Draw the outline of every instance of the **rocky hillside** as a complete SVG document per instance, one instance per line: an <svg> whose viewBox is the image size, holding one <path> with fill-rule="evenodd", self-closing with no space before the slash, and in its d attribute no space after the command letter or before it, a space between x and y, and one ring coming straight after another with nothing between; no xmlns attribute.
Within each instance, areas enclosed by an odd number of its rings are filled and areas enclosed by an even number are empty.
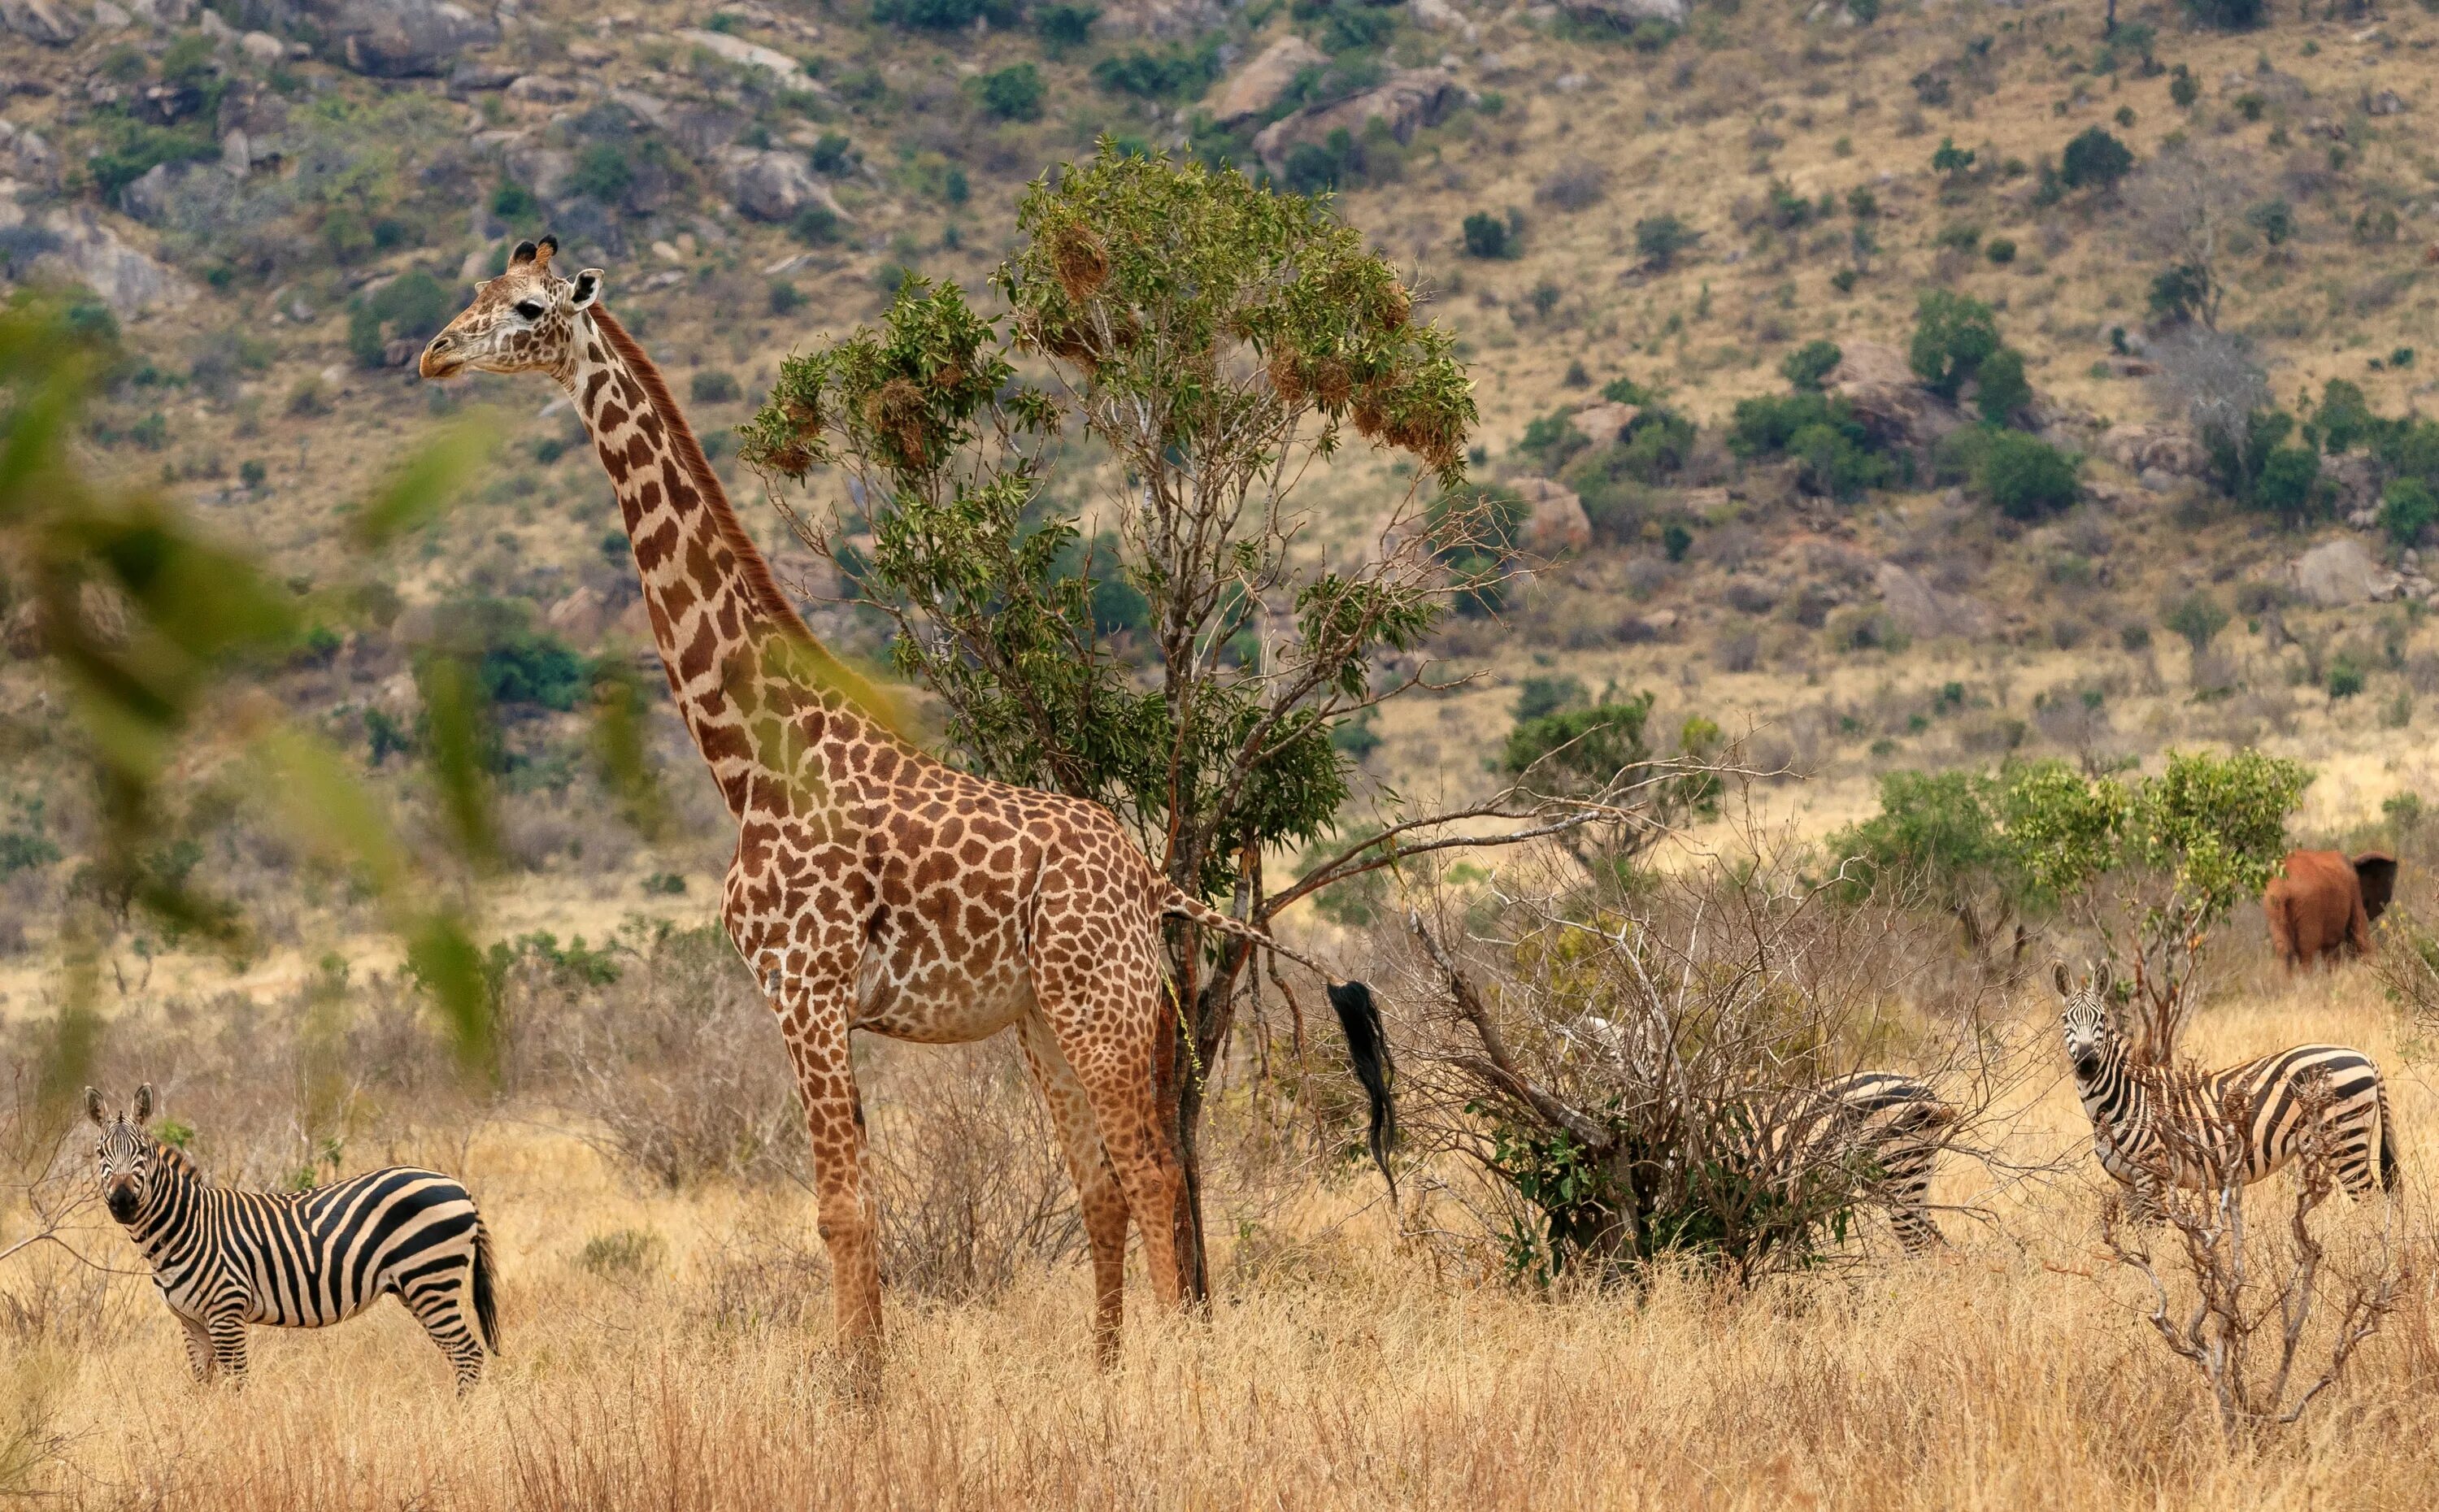
<svg viewBox="0 0 2439 1512"><path fill-rule="evenodd" d="M328 637L286 674L286 692L378 761L414 715L404 642L454 624L546 672L634 639L633 595L596 469L564 408L532 384L420 385L411 356L519 236L553 229L668 369L718 458L787 351L873 317L908 270L979 285L1012 238L1013 199L1026 180L1099 141L1234 163L1298 190L1330 190L1461 334L1485 413L1477 472L1512 502L1521 583L1491 616L1455 619L1438 650L1482 676L1465 690L1385 713L1363 759L1400 789L1472 789L1517 709L1640 688L1749 735L1758 758L1809 771L1799 817L1817 826L1863 802L1875 771L2049 751L2116 761L2182 739L2265 740L2323 761L2324 823L2353 818L2424 774L2414 734L2439 681L2420 545L2439 508L2439 431L2412 418L2427 389L2439 161L2427 145L2434 19L2415 10L2256 14L2241 0L2126 9L2107 35L2099 6L1614 0L1514 6L1309 0L899 0L599 8L525 0L0 0L0 276L65 289L127 351L89 436L98 465L148 479L258 544L331 607ZM632 899L703 863L588 839L573 716L546 675L520 727L529 863ZM341 525L387 461L451 415L494 407L503 437L473 498L396 561L355 560ZM1324 485L1352 532L1392 480L1360 460ZM12 802L43 803L72 849L74 803L20 773ZM36 709L36 673L21 662L0 676L9 707Z"/></svg>

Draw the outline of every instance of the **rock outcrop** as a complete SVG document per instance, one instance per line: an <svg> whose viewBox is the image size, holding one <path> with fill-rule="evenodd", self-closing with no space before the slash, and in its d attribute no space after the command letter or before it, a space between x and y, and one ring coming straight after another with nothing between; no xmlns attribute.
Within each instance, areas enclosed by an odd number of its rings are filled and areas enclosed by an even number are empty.
<svg viewBox="0 0 2439 1512"><path fill-rule="evenodd" d="M1270 112L1285 96L1304 70L1327 66L1328 57L1301 37L1291 35L1273 44L1223 83L1211 107L1214 117L1220 126L1233 129Z"/></svg>
<svg viewBox="0 0 2439 1512"><path fill-rule="evenodd" d="M1688 0L1559 0L1559 8L1576 21L1608 25L1629 31L1643 21L1657 21L1680 27L1686 25L1690 10Z"/></svg>
<svg viewBox="0 0 2439 1512"><path fill-rule="evenodd" d="M1360 137L1373 119L1380 119L1393 137L1402 144L1411 141L1417 131L1439 122L1467 100L1468 93L1443 69L1399 70L1375 89L1336 103L1305 109L1273 123L1253 139L1255 154L1274 174L1284 171L1288 156L1298 145L1326 143L1340 129Z"/></svg>
<svg viewBox="0 0 2439 1512"><path fill-rule="evenodd" d="M788 222L809 205L820 205L844 221L848 220L826 187L812 175L799 153L736 147L723 156L721 165L721 183L739 210L757 220L773 222Z"/></svg>
<svg viewBox="0 0 2439 1512"><path fill-rule="evenodd" d="M1520 534L1520 543L1530 556L1550 559L1587 548L1591 543L1591 524L1577 493L1548 479L1529 478L1515 484L1512 489L1529 508Z"/></svg>
<svg viewBox="0 0 2439 1512"><path fill-rule="evenodd" d="M1884 445L1926 449L1965 422L1955 408L1921 386L1904 353L1887 345L1860 341L1843 344L1840 363L1825 379L1825 391L1845 401L1858 419Z"/></svg>
<svg viewBox="0 0 2439 1512"><path fill-rule="evenodd" d="M63 0L0 0L0 27L36 43L53 46L65 46L75 42L85 30L85 20Z"/></svg>
<svg viewBox="0 0 2439 1512"><path fill-rule="evenodd" d="M2100 436L2095 449L2100 455L2137 475L2158 472L2172 477L2200 478L2208 475L2210 463L2207 451L2192 434L2181 428L2155 425L2123 424L2110 427Z"/></svg>
<svg viewBox="0 0 2439 1512"><path fill-rule="evenodd" d="M2314 546L2287 564L2282 575L2285 583L2305 600L2319 607L2339 607L2396 598L2404 587L2401 576L2381 566L2360 542L2351 537L2340 537Z"/></svg>
<svg viewBox="0 0 2439 1512"><path fill-rule="evenodd" d="M445 77L467 50L494 45L500 38L497 23L450 0L307 0L306 12L318 25L327 54L353 72L378 78Z"/></svg>

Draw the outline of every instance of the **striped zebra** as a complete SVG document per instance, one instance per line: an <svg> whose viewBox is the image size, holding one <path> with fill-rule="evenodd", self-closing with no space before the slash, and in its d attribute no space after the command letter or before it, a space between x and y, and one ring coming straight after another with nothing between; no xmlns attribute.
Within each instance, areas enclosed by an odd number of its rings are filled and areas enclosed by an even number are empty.
<svg viewBox="0 0 2439 1512"><path fill-rule="evenodd" d="M1748 1153L1758 1168L1804 1179L1825 1167L1838 1167L1858 1181L1869 1200L1886 1208L1895 1233L1906 1252L1920 1254L1945 1246L1944 1236L1928 1213L1927 1195L1937 1157L1958 1118L1957 1112L1922 1081L1901 1074L1883 1071L1859 1071L1776 1097L1754 1110L1762 1129L1753 1139L1758 1149Z"/></svg>
<svg viewBox="0 0 2439 1512"><path fill-rule="evenodd" d="M1805 1180L1832 1166L1859 1179L1869 1200L1886 1208L1898 1241L1912 1254L1944 1247L1945 1237L1929 1215L1927 1197L1936 1160L1958 1120L1957 1110L1918 1078L1894 1072L1863 1070L1776 1094L1745 1096L1733 1121L1738 1167L1781 1182ZM1654 1025L1636 1028L1591 1014L1580 1021L1580 1034L1631 1080L1659 1081L1666 1057Z"/></svg>
<svg viewBox="0 0 2439 1512"><path fill-rule="evenodd" d="M2188 1075L2137 1062L2108 1009L2112 976L2107 964L2078 988L2062 963L2055 966L2054 984L2062 1000L2064 1041L2083 1107L2092 1125L2096 1153L2105 1170L2133 1190L2137 1215L2156 1214L2155 1192L2163 1177L2189 1189L2206 1187L2214 1180L2206 1165L2225 1159L2245 1185L2268 1178L2292 1161L2303 1145L2305 1081L2323 1077L2327 1099L2320 1120L2337 1180L2353 1196L2395 1189L2399 1178L2394 1138L2383 1079L2376 1064L2359 1050L2322 1043L2295 1046L2213 1073ZM2222 1142L2229 1111L2241 1107L2240 1148L2225 1148Z"/></svg>
<svg viewBox="0 0 2439 1512"><path fill-rule="evenodd" d="M454 1366L460 1392L481 1379L487 1349L497 1353L496 1271L490 1237L465 1186L449 1176L395 1166L296 1194L247 1192L208 1184L185 1154L145 1131L155 1101L150 1084L138 1087L131 1112L109 1116L98 1091L86 1088L86 1113L101 1132L95 1150L105 1205L147 1257L164 1299L184 1326L190 1363L200 1381L220 1370L241 1379L247 1363L247 1325L311 1327L346 1321L385 1294L397 1294Z"/></svg>

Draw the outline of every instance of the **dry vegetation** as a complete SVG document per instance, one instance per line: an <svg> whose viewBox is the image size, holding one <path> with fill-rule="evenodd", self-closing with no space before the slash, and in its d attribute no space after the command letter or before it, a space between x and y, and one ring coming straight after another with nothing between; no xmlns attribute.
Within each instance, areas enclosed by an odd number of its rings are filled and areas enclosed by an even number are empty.
<svg viewBox="0 0 2439 1512"><path fill-rule="evenodd" d="M2359 1042L2393 1069L2410 1181L2404 1230L2425 1264L2345 1384L2290 1433L2236 1454L2222 1449L2205 1394L2147 1332L2145 1291L2099 1251L2103 1180L2083 1156L2084 1123L2062 1078L2039 1078L2007 1112L2006 1150L2026 1162L2071 1156L2055 1181L2006 1181L1960 1161L1942 1170L1935 1197L1984 1217L1946 1220L1954 1253L1732 1292L1679 1275L1634 1291L1548 1297L1434 1272L1426 1250L1396 1240L1370 1184L1271 1154L1239 1119L1227 1167L1221 1299L1210 1320L1146 1320L1110 1377L1092 1370L1081 1268L1024 1266L1005 1290L958 1303L894 1290L888 1386L862 1403L834 1376L806 1196L784 1183L647 1183L537 1101L425 1115L395 1141L360 1141L347 1159L433 1159L466 1169L504 1243L508 1361L472 1400L453 1400L438 1361L395 1308L325 1334L261 1334L245 1393L197 1393L148 1282L48 1261L11 1263L0 1471L13 1489L81 1507L679 1507L1220 1504L1718 1507L2114 1507L2155 1500L2196 1507L2420 1507L2430 1485L2439 1346L2430 1310L2430 1173L2439 1167L2439 1100L2364 970L2289 985L2250 960L2194 1034L2202 1059L2312 1038ZM988 1061L988 1051L890 1051L890 1086ZM2327 1215L2337 1252L2372 1241L2381 1212L2339 1199ZM2049 1002L2030 997L1994 1026L2049 1047ZM127 1267L127 1247L103 1223L72 1236L95 1259Z"/></svg>

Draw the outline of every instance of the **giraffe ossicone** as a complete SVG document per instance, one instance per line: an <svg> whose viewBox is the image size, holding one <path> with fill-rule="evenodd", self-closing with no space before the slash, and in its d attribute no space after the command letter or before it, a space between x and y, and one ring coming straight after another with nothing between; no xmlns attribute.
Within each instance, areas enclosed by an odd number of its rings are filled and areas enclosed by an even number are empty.
<svg viewBox="0 0 2439 1512"><path fill-rule="evenodd" d="M1012 1027L1049 1108L1079 1198L1095 1272L1095 1340L1105 1361L1118 1343L1128 1224L1138 1224L1154 1293L1173 1306L1184 1292L1176 1235L1182 1175L1155 1094L1170 1008L1159 927L1166 914L1267 943L1268 937L1186 896L1153 868L1113 813L1090 801L988 781L936 761L890 729L877 694L810 634L747 534L657 367L599 301L607 276L592 267L563 278L551 268L559 245L549 237L523 244L421 355L420 373L436 381L466 371L545 373L569 394L612 483L640 577L646 612L675 704L739 828L720 902L724 928L777 1014L809 1120L821 1233L833 1259L839 1338L852 1350L878 1343L881 1313L872 1195L864 1176L864 1128L847 1049L851 1028L931 1043L971 1041ZM1362 984L1332 982L1330 993L1373 1104L1376 1155L1388 1130L1390 1066L1377 1010Z"/></svg>

